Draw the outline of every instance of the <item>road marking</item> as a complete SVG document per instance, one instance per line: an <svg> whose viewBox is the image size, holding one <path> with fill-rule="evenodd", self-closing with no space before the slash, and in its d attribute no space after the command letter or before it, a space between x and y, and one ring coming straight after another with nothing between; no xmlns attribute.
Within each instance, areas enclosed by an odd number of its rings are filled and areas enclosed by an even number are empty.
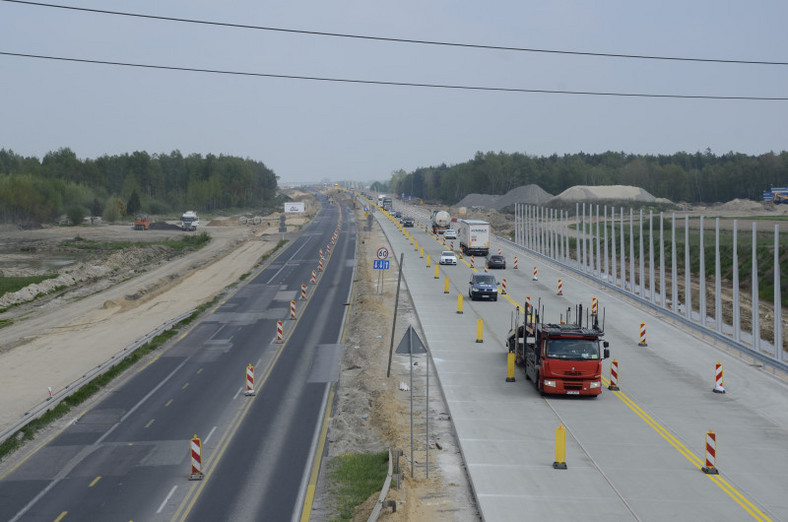
<svg viewBox="0 0 788 522"><path fill-rule="evenodd" d="M182 389L186 389L189 385L188 381L187 383L184 384L182 388Z"/></svg>
<svg viewBox="0 0 788 522"><path fill-rule="evenodd" d="M705 465L704 461L696 455L666 429L662 426L643 410L630 398L620 391L611 391L635 413L658 433L688 460L699 470ZM707 473L706 477L712 480L738 504L754 518L763 521L770 521L771 519L767 516L750 501L719 475L708 475ZM603 385L608 386L609 380L602 376Z"/></svg>
<svg viewBox="0 0 788 522"><path fill-rule="evenodd" d="M217 428L217 426L214 426L209 433L207 437L202 441L204 445L207 445L208 441Z"/></svg>
<svg viewBox="0 0 788 522"><path fill-rule="evenodd" d="M176 485L172 487L172 488L161 504L156 512L158 514L160 514L169 500L177 489L179 487Z"/></svg>
<svg viewBox="0 0 788 522"><path fill-rule="evenodd" d="M173 401L173 399L168 400L165 404L165 407L168 407Z"/></svg>
<svg viewBox="0 0 788 522"><path fill-rule="evenodd" d="M322 424L319 433L317 447L309 479L300 519L303 522L307 522L310 520L312 504L313 504L317 481L322 461L322 454L323 454L328 426L332 411L333 398L335 393L333 383L329 387L328 400L324 403L325 411Z"/></svg>
<svg viewBox="0 0 788 522"><path fill-rule="evenodd" d="M243 390L243 387L242 387L240 388L239 388L235 395L234 395L232 400L234 400L240 395Z"/></svg>
<svg viewBox="0 0 788 522"><path fill-rule="evenodd" d="M145 429L149 428L155 421L155 419L151 419L145 426Z"/></svg>
<svg viewBox="0 0 788 522"><path fill-rule="evenodd" d="M203 370L203 368L199 368L196 373L196 374L200 374Z"/></svg>
<svg viewBox="0 0 788 522"><path fill-rule="evenodd" d="M66 511L64 511L56 518L54 522L59 522L66 516L68 512Z"/></svg>
<svg viewBox="0 0 788 522"><path fill-rule="evenodd" d="M97 476L88 486L90 488L91 488L102 478L101 476Z"/></svg>
<svg viewBox="0 0 788 522"><path fill-rule="evenodd" d="M182 500L171 520L185 521L212 476L216 466L229 446L242 421L248 413L257 396L252 396L249 401L245 401L244 406L238 410L229 424L229 429L222 435L217 446L217 452L207 458L204 467L205 471L203 480L193 484ZM296 319L292 329L288 331L280 345L275 339L271 341L270 346L279 347L263 372L260 381L260 389L266 383L285 348L292 332L298 325L305 314L301 312ZM296 253L305 247L309 241L307 241ZM287 263L276 273L278 274L288 264ZM311 300L306 303L305 307L309 305Z"/></svg>

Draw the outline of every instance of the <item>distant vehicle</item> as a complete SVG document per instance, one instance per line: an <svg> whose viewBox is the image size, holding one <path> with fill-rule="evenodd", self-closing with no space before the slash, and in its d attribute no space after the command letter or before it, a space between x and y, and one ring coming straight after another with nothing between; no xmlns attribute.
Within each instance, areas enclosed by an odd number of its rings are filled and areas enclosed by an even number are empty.
<svg viewBox="0 0 788 522"><path fill-rule="evenodd" d="M414 218L410 217L404 217L402 220L403 227L413 227L415 226L415 222Z"/></svg>
<svg viewBox="0 0 788 522"><path fill-rule="evenodd" d="M402 218L402 213L399 211L394 211L392 216L398 219Z"/></svg>
<svg viewBox="0 0 788 522"><path fill-rule="evenodd" d="M199 219L195 211L187 211L182 215L181 220L181 229L185 231L196 231L199 225Z"/></svg>
<svg viewBox="0 0 788 522"><path fill-rule="evenodd" d="M488 256L486 262L486 266L491 269L506 269L506 261L504 255L493 254Z"/></svg>
<svg viewBox="0 0 788 522"><path fill-rule="evenodd" d="M466 255L483 256L487 256L489 252L490 236L490 227L489 223L481 220L464 220L462 219L457 222L458 238L462 252Z"/></svg>
<svg viewBox="0 0 788 522"><path fill-rule="evenodd" d="M133 230L148 230L150 225L149 217L145 214L138 214L135 219L133 226Z"/></svg>
<svg viewBox="0 0 788 522"><path fill-rule="evenodd" d="M381 204L382 209L387 211L391 211L393 207L392 197L384 197Z"/></svg>
<svg viewBox="0 0 788 522"><path fill-rule="evenodd" d="M454 229L446 229L444 233L444 238L449 239L457 239L457 231Z"/></svg>
<svg viewBox="0 0 788 522"><path fill-rule="evenodd" d="M450 214L446 211L441 210L437 210L432 212L431 217L431 225L433 234L440 234L444 233L447 228L449 228L451 222Z"/></svg>
<svg viewBox="0 0 788 522"><path fill-rule="evenodd" d="M457 257L453 251L443 251L440 257L439 264L444 265L457 265Z"/></svg>
<svg viewBox="0 0 788 522"><path fill-rule="evenodd" d="M498 295L497 282L494 275L482 273L474 273L470 282L469 283L469 298L473 301L477 299L490 299L497 302Z"/></svg>

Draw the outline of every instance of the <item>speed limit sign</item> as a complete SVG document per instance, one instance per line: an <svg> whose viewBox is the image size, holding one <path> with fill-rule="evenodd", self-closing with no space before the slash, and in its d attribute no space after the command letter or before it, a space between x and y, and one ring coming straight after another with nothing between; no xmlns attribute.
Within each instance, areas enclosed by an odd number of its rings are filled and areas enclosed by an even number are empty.
<svg viewBox="0 0 788 522"><path fill-rule="evenodd" d="M386 247L382 247L378 249L376 254L378 259L382 260L387 259L389 252L387 248Z"/></svg>

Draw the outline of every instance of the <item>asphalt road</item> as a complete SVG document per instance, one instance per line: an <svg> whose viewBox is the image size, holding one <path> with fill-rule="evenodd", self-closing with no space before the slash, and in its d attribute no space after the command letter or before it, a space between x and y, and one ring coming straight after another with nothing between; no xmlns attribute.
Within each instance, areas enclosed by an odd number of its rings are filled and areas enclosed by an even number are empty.
<svg viewBox="0 0 788 522"><path fill-rule="evenodd" d="M339 371L341 336L352 283L356 231L351 212L328 204L322 196L323 211L290 242L288 247L167 350L46 444L0 481L0 520L48 521L125 520L283 520L299 518L314 483L310 482L323 426ZM195 434L202 439L202 480L190 481L190 440ZM316 286L310 284L311 271L318 266L319 249L326 251L336 229L338 237ZM247 364L255 365L255 396L245 396ZM285 343L276 343L276 320L284 321ZM308 300L300 300L301 283L308 284ZM297 318L290 319L290 300L296 300Z"/></svg>
<svg viewBox="0 0 788 522"><path fill-rule="evenodd" d="M451 416L480 512L485 520L699 520L788 520L788 500L784 493L788 477L788 387L785 382L673 322L666 314L655 315L632 300L524 251L500 244L510 264L508 269L492 272L500 279L506 277L508 294L495 302L471 302L467 297L471 269L467 261L439 268L439 279L434 279L434 267L425 267L428 253L433 261L444 247L422 229L407 229L424 251L424 259L389 219L377 214L396 256L405 252L403 277L413 299ZM595 295L605 316L605 337L619 366L619 391L604 390L598 398L541 397L519 368L514 383L506 382L506 335L512 324L513 311L527 296L544 306L546 321L557 322L568 307L581 303L587 308ZM706 431L717 433L716 475L704 475ZM557 427L566 428L566 470L554 470ZM723 362L726 394L713 394L715 362ZM648 325L648 346L638 346L640 321ZM483 320L483 343L476 343L478 318ZM603 384L608 384L610 361L603 362ZM564 281L563 296L555 295L558 277ZM462 315L457 313L458 294L465 296ZM512 256L519 255L520 270L511 269ZM532 266L539 265L539 280L532 280ZM449 278L450 293L444 294L445 278ZM403 207L405 212L419 212L418 207Z"/></svg>

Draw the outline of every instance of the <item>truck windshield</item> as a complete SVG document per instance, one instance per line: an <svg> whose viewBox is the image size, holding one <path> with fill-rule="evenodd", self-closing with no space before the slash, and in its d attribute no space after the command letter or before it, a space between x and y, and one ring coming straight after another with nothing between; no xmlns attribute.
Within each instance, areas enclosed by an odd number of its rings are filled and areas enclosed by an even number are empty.
<svg viewBox="0 0 788 522"><path fill-rule="evenodd" d="M595 360L599 359L599 346L598 341L586 339L550 339L547 344L546 355L549 358L568 360Z"/></svg>

